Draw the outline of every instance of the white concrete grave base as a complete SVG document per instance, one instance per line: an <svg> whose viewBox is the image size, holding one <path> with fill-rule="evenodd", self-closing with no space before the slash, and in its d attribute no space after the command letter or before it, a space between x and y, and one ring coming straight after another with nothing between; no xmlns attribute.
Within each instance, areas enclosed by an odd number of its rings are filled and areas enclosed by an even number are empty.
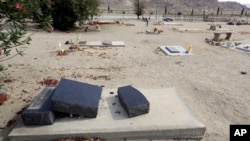
<svg viewBox="0 0 250 141"><path fill-rule="evenodd" d="M84 46L99 47L125 47L125 43L122 41L110 41L109 40L110 44L106 44L106 45L102 43L105 41L86 41L86 43L84 44L79 44L80 46Z"/></svg>
<svg viewBox="0 0 250 141"><path fill-rule="evenodd" d="M159 47L165 54L173 56L180 55L193 55L191 52L187 53L185 52L188 51L184 48L180 46L159 46ZM167 48L166 50L166 47L171 47L176 49L177 50L181 52L179 53L174 53L170 52Z"/></svg>
<svg viewBox="0 0 250 141"><path fill-rule="evenodd" d="M117 95L117 89L104 89L101 97L97 118L91 119L78 119L70 118L57 120L53 125L47 126L36 126L30 127L24 126L21 120L8 136L9 141L47 141L58 138L67 137L98 137L109 141L126 139L130 140L134 140L138 139L142 140L155 139L202 139L205 132L205 125L195 118L194 116L178 95L175 88L169 88L165 89L139 89L150 102L150 112L147 114L132 118L128 118L126 113L119 103Z"/></svg>
<svg viewBox="0 0 250 141"><path fill-rule="evenodd" d="M240 44L242 45L235 46L235 48L243 52L250 53L250 44Z"/></svg>

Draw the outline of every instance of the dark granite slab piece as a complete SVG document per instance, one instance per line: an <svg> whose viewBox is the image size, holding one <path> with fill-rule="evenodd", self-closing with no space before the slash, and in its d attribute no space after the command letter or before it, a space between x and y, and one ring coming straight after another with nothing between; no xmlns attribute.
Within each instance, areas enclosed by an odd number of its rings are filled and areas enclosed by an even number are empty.
<svg viewBox="0 0 250 141"><path fill-rule="evenodd" d="M23 121L25 125L50 125L54 123L55 118L54 113L50 110L51 102L51 98L53 94L54 88L55 87L45 87L40 93L32 102L22 113L21 116Z"/></svg>
<svg viewBox="0 0 250 141"><path fill-rule="evenodd" d="M166 47L167 50L171 53L179 53L181 52L174 47Z"/></svg>
<svg viewBox="0 0 250 141"><path fill-rule="evenodd" d="M140 115L145 114L149 112L150 104L149 102L143 94L139 91L133 87L131 86L125 86L123 87L119 87L118 90L118 97L121 104L127 113L129 117L135 117Z"/></svg>
<svg viewBox="0 0 250 141"><path fill-rule="evenodd" d="M54 93L51 101L52 101L51 109L55 111L72 114L79 115L86 117L95 118L97 115L99 103L102 91L102 87L101 87L94 85L89 84L62 78L59 83Z"/></svg>

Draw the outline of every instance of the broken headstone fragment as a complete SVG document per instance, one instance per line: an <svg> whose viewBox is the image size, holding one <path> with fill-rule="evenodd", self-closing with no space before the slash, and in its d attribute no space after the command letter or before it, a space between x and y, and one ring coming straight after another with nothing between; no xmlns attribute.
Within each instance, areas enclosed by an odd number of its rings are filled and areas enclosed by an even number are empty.
<svg viewBox="0 0 250 141"><path fill-rule="evenodd" d="M131 86L126 86L122 87L119 87L118 90L118 97L121 104L127 113L129 117L134 117L145 114L149 112L150 103L149 102L143 94L139 91L133 87Z"/></svg>
<svg viewBox="0 0 250 141"><path fill-rule="evenodd" d="M242 76L243 75L246 75L248 73L244 71L241 71Z"/></svg>
<svg viewBox="0 0 250 141"><path fill-rule="evenodd" d="M62 78L59 83L59 84L55 90L51 102L51 109L54 111L72 114L84 116L83 117L95 118L97 115L100 97L101 97L102 87L101 87L94 85L89 84Z"/></svg>
<svg viewBox="0 0 250 141"><path fill-rule="evenodd" d="M54 113L50 110L51 100L52 94L53 96L54 87L45 87L40 93L25 110L22 112L21 116L23 121L25 125L50 125L54 123L55 118Z"/></svg>

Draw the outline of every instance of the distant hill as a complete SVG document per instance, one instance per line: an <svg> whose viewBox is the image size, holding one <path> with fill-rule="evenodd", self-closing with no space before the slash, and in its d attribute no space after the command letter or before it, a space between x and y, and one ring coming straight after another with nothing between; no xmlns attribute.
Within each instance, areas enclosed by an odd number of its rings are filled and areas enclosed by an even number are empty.
<svg viewBox="0 0 250 141"><path fill-rule="evenodd" d="M245 6L249 8L250 8L250 4L246 4Z"/></svg>
<svg viewBox="0 0 250 141"><path fill-rule="evenodd" d="M240 11L244 8L250 10L250 8L248 8L244 5L239 4L241 3L231 2L218 2L218 0L139 0L141 1L145 1L146 5L146 10L151 10L155 9L160 10L164 10L166 4L168 8L168 11L173 12L182 12L189 11L193 9L197 11L217 11L218 7L224 11ZM101 8L106 9L107 9L109 3L111 9L133 9L133 2L136 0L101 0Z"/></svg>

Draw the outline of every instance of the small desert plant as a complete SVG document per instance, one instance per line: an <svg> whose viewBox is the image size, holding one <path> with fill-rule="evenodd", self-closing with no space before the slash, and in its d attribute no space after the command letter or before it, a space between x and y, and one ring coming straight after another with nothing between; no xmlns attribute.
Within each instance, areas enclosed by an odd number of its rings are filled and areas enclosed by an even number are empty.
<svg viewBox="0 0 250 141"><path fill-rule="evenodd" d="M32 19L35 21L33 22L39 23L44 30L49 31L50 27L51 29L52 22L52 18L51 13L52 15L52 9L51 4L52 4L51 0L38 0L40 1L32 0L26 0L27 2L26 6L29 8L27 12L28 13L27 18Z"/></svg>
<svg viewBox="0 0 250 141"><path fill-rule="evenodd" d="M98 8L100 4L100 0L73 0L74 11L77 16L77 21L79 21L79 24L82 25L84 21L92 20L95 15L96 17L99 13L99 8Z"/></svg>
<svg viewBox="0 0 250 141"><path fill-rule="evenodd" d="M15 2L11 0L5 0L4 2L0 2L0 24L1 22L0 29L0 50L2 53L2 55L10 56L10 51L14 48L16 48L17 53L21 55L22 55L22 52L17 49L16 47L20 45L29 43L30 39L30 37L24 38L24 37L26 33L26 25L24 20L25 16L25 8L23 4L19 2ZM0 62L2 61L1 59Z"/></svg>
<svg viewBox="0 0 250 141"><path fill-rule="evenodd" d="M74 27L77 20L77 16L75 12L74 11L73 1L71 0L55 0L53 5L52 8L53 26L58 29L63 31L68 30Z"/></svg>
<svg viewBox="0 0 250 141"><path fill-rule="evenodd" d="M76 22L79 21L79 24L82 25L84 21L92 20L94 16L98 15L99 14L99 10L100 0L62 0L58 1L54 1L54 2L52 5L52 9L53 23L54 27L60 30L67 30L72 29L75 25Z"/></svg>

